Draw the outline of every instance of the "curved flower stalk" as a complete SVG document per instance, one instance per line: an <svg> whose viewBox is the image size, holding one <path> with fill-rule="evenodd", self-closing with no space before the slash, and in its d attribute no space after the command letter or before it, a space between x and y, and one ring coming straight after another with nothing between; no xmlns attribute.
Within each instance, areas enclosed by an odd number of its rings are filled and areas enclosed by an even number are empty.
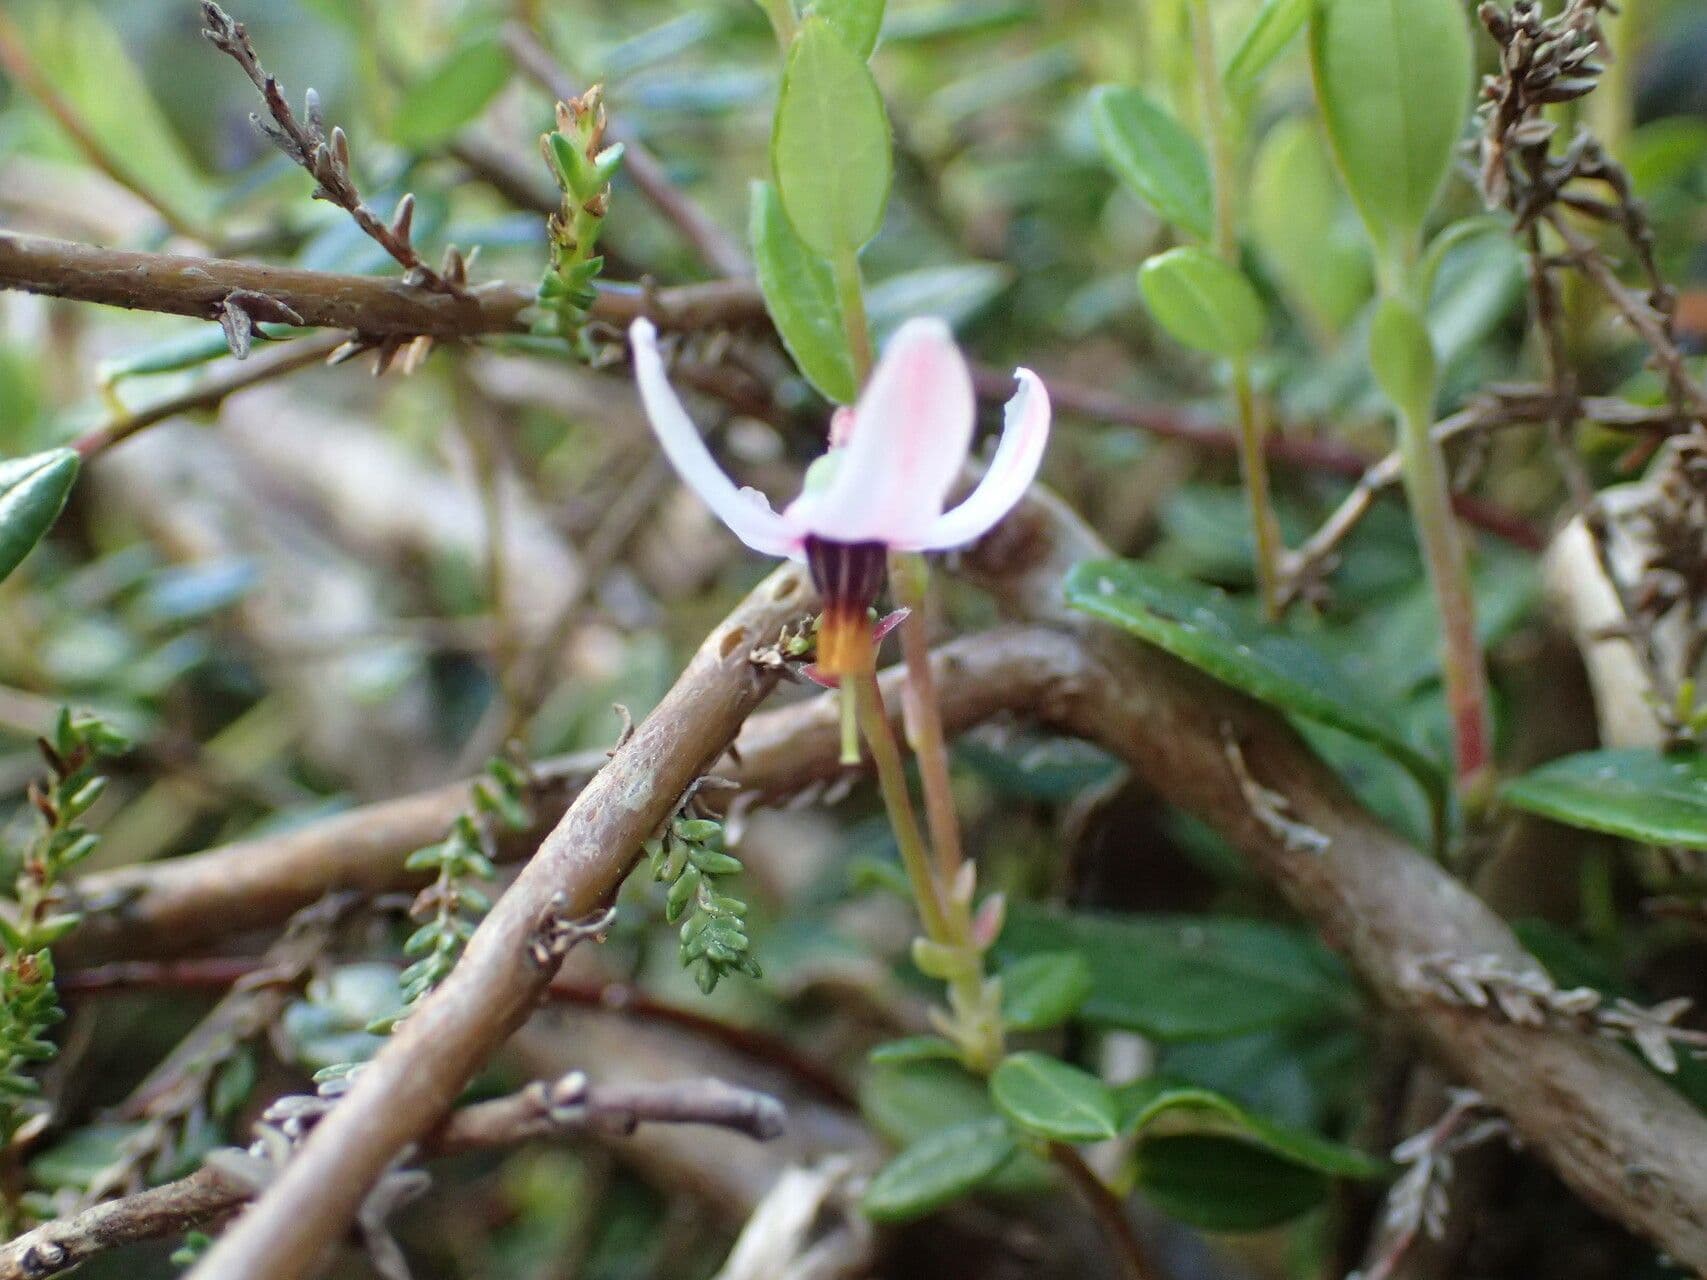
<svg viewBox="0 0 1707 1280"><path fill-rule="evenodd" d="M641 318L629 330L639 386L648 416L668 457L686 482L742 541L757 552L805 561L824 604L816 666L825 676L859 675L873 670L876 652L867 615L882 589L888 552L942 550L968 544L984 534L1015 506L1035 478L1048 437L1051 413L1046 389L1033 371L1018 368L1019 390L1006 407L1003 434L991 464L975 490L960 504L945 512L947 496L968 460L976 411L970 373L946 325L935 319L911 319L894 335L852 413L839 411L832 425L831 448L809 468L802 493L779 513L755 490L738 488L717 465L667 379L652 324Z"/></svg>

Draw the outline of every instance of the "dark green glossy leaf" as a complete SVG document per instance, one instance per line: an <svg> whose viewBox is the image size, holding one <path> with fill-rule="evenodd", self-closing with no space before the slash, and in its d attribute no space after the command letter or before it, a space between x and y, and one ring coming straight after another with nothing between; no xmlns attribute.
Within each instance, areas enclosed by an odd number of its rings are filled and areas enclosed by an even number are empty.
<svg viewBox="0 0 1707 1280"><path fill-rule="evenodd" d="M1222 1232L1258 1231L1284 1223L1314 1208L1327 1195L1328 1179L1322 1174L1237 1139L1184 1135L1157 1138L1143 1145L1137 1164L1137 1185L1147 1200L1171 1217L1203 1230Z"/></svg>
<svg viewBox="0 0 1707 1280"><path fill-rule="evenodd" d="M778 333L800 370L827 399L848 405L857 397L858 385L829 265L801 241L784 212L774 188L768 182L753 183L749 232L758 281Z"/></svg>
<svg viewBox="0 0 1707 1280"><path fill-rule="evenodd" d="M1213 588L1168 578L1148 566L1130 561L1097 561L1078 565L1069 576L1065 590L1070 605L1139 636L1220 680L1285 711L1319 721L1376 746L1406 768L1431 795L1439 795L1443 782L1439 764L1402 735L1395 710L1370 690L1362 689L1324 637L1309 639L1259 621L1244 604Z"/></svg>
<svg viewBox="0 0 1707 1280"><path fill-rule="evenodd" d="M1303 1130L1283 1126L1249 1111L1231 1099L1204 1088L1156 1079L1145 1079L1117 1090L1121 1132L1137 1134L1142 1141L1183 1134L1237 1138L1294 1163L1330 1176L1365 1179L1379 1176L1386 1166L1363 1153Z"/></svg>
<svg viewBox="0 0 1707 1280"><path fill-rule="evenodd" d="M67 447L0 462L0 580L9 575L48 531L64 506L80 469L79 455Z"/></svg>
<svg viewBox="0 0 1707 1280"><path fill-rule="evenodd" d="M1274 1026L1341 1021L1355 1005L1348 979L1333 958L1305 932L1260 922L1194 917L1122 916L1051 911L1015 905L996 949L1003 958L1074 951L1087 960L1094 983L1077 1016L1092 1024L1133 1030L1163 1041L1224 1038Z"/></svg>
<svg viewBox="0 0 1707 1280"><path fill-rule="evenodd" d="M1213 227L1213 190L1207 161L1199 143L1174 117L1136 88L1101 86L1092 95L1093 120L1104 154L1120 179L1161 218L1199 238L1208 239Z"/></svg>
<svg viewBox="0 0 1707 1280"><path fill-rule="evenodd" d="M1596 750L1555 760L1506 785L1502 795L1507 803L1565 824L1658 845L1707 850L1707 753L1693 751L1668 755L1644 748Z"/></svg>
<svg viewBox="0 0 1707 1280"><path fill-rule="evenodd" d="M990 1078L991 1097L999 1111L1023 1130L1051 1140L1075 1144L1101 1141L1118 1135L1120 1111L1113 1091L1098 1078L1078 1068L1041 1053L1025 1052L1008 1056Z"/></svg>
<svg viewBox="0 0 1707 1280"><path fill-rule="evenodd" d="M873 1177L862 1198L862 1208L869 1218L882 1222L900 1222L923 1215L971 1191L1000 1169L1017 1151L1016 1141L1006 1122L998 1116L938 1130L906 1149Z"/></svg>
<svg viewBox="0 0 1707 1280"><path fill-rule="evenodd" d="M1003 1020L1010 1029L1018 1031L1039 1031L1055 1027L1072 1017L1089 997L1094 987L1094 979L1089 962L1078 952L1064 951L1026 956L1001 970Z"/></svg>

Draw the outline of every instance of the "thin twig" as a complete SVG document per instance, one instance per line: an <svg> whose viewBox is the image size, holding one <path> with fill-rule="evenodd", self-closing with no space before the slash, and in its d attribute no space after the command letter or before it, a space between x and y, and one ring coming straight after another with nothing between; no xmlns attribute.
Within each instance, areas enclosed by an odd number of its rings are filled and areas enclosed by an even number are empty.
<svg viewBox="0 0 1707 1280"><path fill-rule="evenodd" d="M537 1082L509 1096L461 1108L423 1140L423 1154L433 1157L507 1146L542 1138L572 1137L590 1131L619 1136L631 1133L639 1124L693 1124L720 1127L764 1142L781 1134L782 1106L770 1096L709 1079L680 1081L662 1085L593 1084L577 1071L552 1082ZM254 1186L217 1161L182 1179L91 1207L71 1218L52 1220L0 1248L0 1280L47 1280L109 1249L169 1236L209 1224L235 1210L254 1194Z"/></svg>
<svg viewBox="0 0 1707 1280"><path fill-rule="evenodd" d="M157 254L107 248L0 230L0 287L139 310L217 319L234 291L263 296L289 307L304 325L349 330L368 337L425 335L443 340L528 332L524 314L536 301L533 287L500 281L473 287L460 296L440 294L381 277L329 273L225 259ZM749 281L722 281L663 289L646 289L631 285L601 284L590 318L616 327L645 315L664 330L769 324L761 295Z"/></svg>
<svg viewBox="0 0 1707 1280"><path fill-rule="evenodd" d="M356 1210L404 1147L424 1135L498 1045L529 1015L557 969L559 955L549 944L560 922L585 917L606 901L639 857L642 843L673 810L678 798L730 744L742 722L768 692L776 677L753 669L746 655L804 612L811 595L800 572L788 567L771 576L709 636L676 685L630 739L596 775L472 936L456 968L395 1032L256 1203L207 1253L191 1274L202 1277L242 1275L253 1280L283 1280L313 1274L322 1251L348 1227Z"/></svg>
<svg viewBox="0 0 1707 1280"><path fill-rule="evenodd" d="M143 429L187 413L213 411L230 396L249 387L324 361L346 343L346 335L332 332L289 341L260 356L230 365L206 376L189 389L138 408L114 413L108 420L78 436L70 445L85 459L100 453Z"/></svg>
<svg viewBox="0 0 1707 1280"><path fill-rule="evenodd" d="M1113 1251L1127 1280L1142 1280L1158 1274L1148 1261L1145 1249L1121 1201L1091 1168L1075 1148L1061 1143L1051 1143L1048 1155L1090 1207L1114 1247Z"/></svg>
<svg viewBox="0 0 1707 1280"><path fill-rule="evenodd" d="M361 230L405 269L404 283L459 297L465 292L466 274L461 256L453 249L447 251L445 269L437 272L422 260L412 241L411 231L414 196L406 195L400 200L391 222L384 221L363 200L351 174L348 143L342 128L325 129L317 96L311 88L306 95L306 121L297 117L277 80L262 67L243 23L235 21L211 0L203 0L204 37L234 60L260 92L274 125L268 126L257 117L251 118L286 156L316 179L313 195L347 211Z"/></svg>

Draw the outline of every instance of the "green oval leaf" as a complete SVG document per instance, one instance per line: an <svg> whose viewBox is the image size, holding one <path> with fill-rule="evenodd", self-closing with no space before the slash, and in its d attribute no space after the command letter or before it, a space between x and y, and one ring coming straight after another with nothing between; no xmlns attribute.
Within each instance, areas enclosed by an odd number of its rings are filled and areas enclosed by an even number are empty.
<svg viewBox="0 0 1707 1280"><path fill-rule="evenodd" d="M1151 567L1134 561L1087 561L1071 571L1066 584L1066 600L1073 607L1137 635L1217 679L1281 709L1323 723L1377 747L1409 771L1430 797L1442 796L1443 776L1439 764L1402 734L1400 711L1360 684L1324 640L1313 640L1259 621L1246 605L1213 588L1170 578Z"/></svg>
<svg viewBox="0 0 1707 1280"><path fill-rule="evenodd" d="M1247 355L1264 340L1265 320L1261 300L1243 273L1204 248L1181 247L1151 258L1139 270L1139 288L1154 318L1173 339L1196 350L1224 356Z"/></svg>
<svg viewBox="0 0 1707 1280"><path fill-rule="evenodd" d="M1707 850L1707 753L1696 751L1668 754L1637 748L1597 750L1552 761L1506 785L1502 794L1506 803L1568 825L1623 837L1654 845Z"/></svg>
<svg viewBox="0 0 1707 1280"><path fill-rule="evenodd" d="M863 246L879 230L893 174L889 126L879 90L863 59L849 49L830 22L818 15L804 21L791 49L784 72L771 141L772 164L783 207L802 241L819 254L832 259Z"/></svg>
<svg viewBox="0 0 1707 1280"><path fill-rule="evenodd" d="M960 1053L955 1045L943 1037L931 1035L915 1035L884 1043L872 1048L867 1058L873 1065L893 1065L932 1061L959 1062Z"/></svg>
<svg viewBox="0 0 1707 1280"><path fill-rule="evenodd" d="M1162 219L1200 238L1209 239L1213 226L1213 191L1208 163L1199 142L1168 112L1134 87L1101 86L1092 92L1092 112L1095 129L1105 155L1118 177Z"/></svg>
<svg viewBox="0 0 1707 1280"><path fill-rule="evenodd" d="M1293 1163L1330 1176L1363 1179L1380 1177L1387 1166L1366 1154L1307 1131L1280 1124L1251 1112L1220 1093L1200 1087L1150 1077L1122 1087L1116 1093L1122 1134L1136 1134L1144 1141L1185 1134L1240 1139Z"/></svg>
<svg viewBox="0 0 1707 1280"><path fill-rule="evenodd" d="M1264 137L1254 161L1248 219L1255 248L1286 298L1321 334L1338 335L1369 299L1374 282L1367 244L1344 197L1327 150L1313 124L1299 117L1277 123Z"/></svg>
<svg viewBox="0 0 1707 1280"><path fill-rule="evenodd" d="M1385 254L1406 252L1419 235L1450 165L1468 111L1474 70L1469 32L1460 0L1318 0L1311 22L1310 49L1317 98L1345 182L1375 241Z"/></svg>
<svg viewBox="0 0 1707 1280"><path fill-rule="evenodd" d="M886 0L814 0L806 9L807 16L818 15L830 24L847 47L862 59L867 60L873 55L883 23Z"/></svg>
<svg viewBox="0 0 1707 1280"><path fill-rule="evenodd" d="M1145 1145L1137 1162L1137 1186L1154 1206L1171 1217L1202 1230L1233 1233L1263 1230L1294 1219L1318 1205L1328 1192L1328 1181L1322 1174L1236 1139L1187 1135L1154 1139Z"/></svg>
<svg viewBox="0 0 1707 1280"><path fill-rule="evenodd" d="M1113 1091L1094 1075L1041 1053L1026 1052L1012 1055L1002 1062L990 1079L991 1097L999 1111L1021 1128L1048 1139L1074 1144L1100 1141L1117 1136L1119 1129L1119 1110Z"/></svg>
<svg viewBox="0 0 1707 1280"><path fill-rule="evenodd" d="M1094 984L1076 1015L1091 1025L1132 1030L1163 1042L1221 1039L1284 1026L1323 1025L1344 1020L1357 1005L1345 970L1307 932L1265 922L1201 917L1142 916L1044 910L1015 904L996 948L1004 960L1072 951L1087 959Z"/></svg>
<svg viewBox="0 0 1707 1280"><path fill-rule="evenodd" d="M475 118L504 86L510 76L510 62L500 42L495 37L485 36L466 42L406 88L393 119L393 136L401 146L421 150L439 143Z"/></svg>
<svg viewBox="0 0 1707 1280"><path fill-rule="evenodd" d="M80 468L80 455L68 448L57 448L0 463L0 580L9 575L48 531L64 506Z"/></svg>
<svg viewBox="0 0 1707 1280"><path fill-rule="evenodd" d="M1431 336L1422 318L1410 304L1398 298L1388 297L1380 303L1371 322L1369 345L1371 367L1377 383L1395 406L1422 422L1431 419L1437 384L1437 365Z"/></svg>
<svg viewBox="0 0 1707 1280"><path fill-rule="evenodd" d="M753 183L749 232L758 283L779 335L803 375L829 400L848 405L857 397L858 383L829 265L801 241L784 212L774 188L764 181Z"/></svg>
<svg viewBox="0 0 1707 1280"><path fill-rule="evenodd" d="M997 1116L932 1132L902 1152L872 1178L861 1201L865 1215L878 1222L899 1222L921 1216L969 1192L1001 1168L1017 1151L1016 1141L1006 1122Z"/></svg>
<svg viewBox="0 0 1707 1280"><path fill-rule="evenodd" d="M1262 7L1254 17L1223 67L1223 80L1229 90L1241 93L1253 88L1261 76L1303 28L1309 17L1313 0L1264 0Z"/></svg>
<svg viewBox="0 0 1707 1280"><path fill-rule="evenodd" d="M1095 984L1090 964L1082 954L1073 950L1029 955L1001 969L1003 1021L1011 1029L1021 1031L1040 1031L1056 1027L1073 1016L1089 997Z"/></svg>

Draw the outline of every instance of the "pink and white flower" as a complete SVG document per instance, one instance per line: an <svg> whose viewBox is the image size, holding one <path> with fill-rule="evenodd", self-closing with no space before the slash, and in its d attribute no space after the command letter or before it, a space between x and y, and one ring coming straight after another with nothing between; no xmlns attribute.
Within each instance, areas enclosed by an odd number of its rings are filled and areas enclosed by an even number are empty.
<svg viewBox="0 0 1707 1280"><path fill-rule="evenodd" d="M826 607L819 639L818 666L831 676L868 669L872 659L865 616L882 588L887 552L943 550L971 543L990 529L1019 502L1039 470L1052 414L1042 380L1026 368L1015 370L1020 388L1006 406L1004 429L994 457L980 483L964 501L945 512L946 499L969 458L976 408L970 372L946 325L935 319L910 319L893 336L854 409L838 411L830 450L809 468L804 491L778 514L757 490L737 487L711 457L689 415L669 385L652 324L641 318L631 326L630 337L642 400L661 445L683 479L742 541L757 552L806 561Z"/></svg>

